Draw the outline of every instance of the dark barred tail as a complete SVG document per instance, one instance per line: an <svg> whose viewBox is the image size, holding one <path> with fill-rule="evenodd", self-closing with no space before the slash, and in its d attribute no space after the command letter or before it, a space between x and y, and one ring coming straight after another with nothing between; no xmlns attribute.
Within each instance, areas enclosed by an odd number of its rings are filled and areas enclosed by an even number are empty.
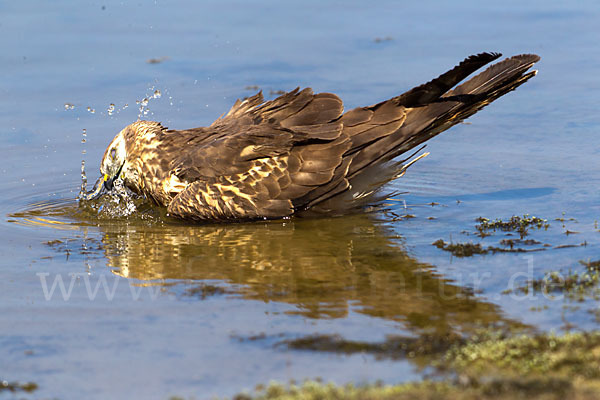
<svg viewBox="0 0 600 400"><path fill-rule="evenodd" d="M407 116L406 122L398 132L403 138L408 136L408 140L401 141L398 146L382 157L382 161L390 160L410 150L472 115L503 95L517 88L537 74L536 70L527 72L541 57L531 54L515 56L493 65L484 71L463 84L448 92L427 106L417 109ZM424 122L429 124L423 127Z"/></svg>
<svg viewBox="0 0 600 400"><path fill-rule="evenodd" d="M342 213L379 201L387 196L380 191L383 185L403 174L407 167L406 163L411 157L409 152L433 137L465 119L503 95L515 89L536 75L537 71L527 71L541 58L533 54L518 55L497 63L459 86L453 87L477 69L501 56L497 53L484 53L467 58L454 68L435 79L394 98L370 107L357 108L343 115L341 121L345 123L344 128L354 144L348 152L348 157L352 159L346 176L349 182L349 189L315 205L312 211L327 213L334 211ZM404 155L403 161L391 161Z"/></svg>

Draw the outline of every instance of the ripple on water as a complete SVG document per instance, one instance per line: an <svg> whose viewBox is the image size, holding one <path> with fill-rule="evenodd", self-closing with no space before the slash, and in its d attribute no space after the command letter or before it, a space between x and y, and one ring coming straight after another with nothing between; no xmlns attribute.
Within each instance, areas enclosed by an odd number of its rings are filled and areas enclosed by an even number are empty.
<svg viewBox="0 0 600 400"><path fill-rule="evenodd" d="M45 200L29 204L15 212L8 214L8 222L24 226L39 227L49 227L64 230L75 230L85 226L95 226L101 223L121 223L125 222L132 223L138 222L151 223L162 223L165 219L165 211L158 207L154 207L145 199L124 191L114 190L97 199L91 200L68 198Z"/></svg>
<svg viewBox="0 0 600 400"><path fill-rule="evenodd" d="M61 230L76 230L83 224L68 220L68 216L73 214L73 212L77 207L77 201L72 199L58 199L56 200L50 200L33 203L29 205L23 210L9 214L7 222L15 223L22 226L37 227L49 227Z"/></svg>

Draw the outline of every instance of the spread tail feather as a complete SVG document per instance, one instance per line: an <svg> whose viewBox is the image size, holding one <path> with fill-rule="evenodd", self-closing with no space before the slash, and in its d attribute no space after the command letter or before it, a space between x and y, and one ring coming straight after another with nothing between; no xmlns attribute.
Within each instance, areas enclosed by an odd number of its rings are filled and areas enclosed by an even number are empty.
<svg viewBox="0 0 600 400"><path fill-rule="evenodd" d="M468 58L451 70L431 81L394 98L370 107L364 107L349 111L340 118L344 125L344 132L349 134L354 144L347 153L352 159L347 171L348 189L312 205L312 211L318 213L343 213L382 200L388 196L381 194L381 189L386 183L403 175L407 168L426 154L407 162L414 154L398 163L393 160L472 115L501 96L515 89L536 75L537 71L527 71L541 58L533 54L525 54L508 58L491 66L466 82L452 89L458 83L481 66L500 57L498 53L483 53Z"/></svg>

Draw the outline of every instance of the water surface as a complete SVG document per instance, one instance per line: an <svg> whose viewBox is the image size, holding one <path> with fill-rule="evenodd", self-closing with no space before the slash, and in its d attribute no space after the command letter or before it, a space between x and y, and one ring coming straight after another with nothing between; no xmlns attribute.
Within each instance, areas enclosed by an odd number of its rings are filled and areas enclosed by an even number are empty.
<svg viewBox="0 0 600 400"><path fill-rule="evenodd" d="M433 373L425 356L410 354L388 357L366 352L306 351L289 345L293 340L328 336L355 342L384 343L388 340L448 340L471 335L483 326L530 332L598 329L597 291L593 288L577 301L555 292L554 296L510 291L551 271L582 271L580 261L599 260L599 115L597 35L592 29L599 17L595 2L544 2L485 4L470 1L422 3L378 2L376 6L350 2L255 3L229 2L76 3L37 2L0 4L2 55L0 142L2 147L0 192L2 275L0 286L0 379L39 384L33 398L167 398L172 395L204 397L230 395L272 380L317 378L338 383L416 380ZM392 188L406 193L387 203L387 211L341 218L198 226L169 220L158 211L144 208L132 216L112 219L81 208L76 201L83 158L89 180L95 179L104 147L121 128L140 117L139 100L151 98L141 117L158 120L175 129L209 124L239 98L253 94L256 85L271 99L277 90L289 90L298 85L339 94L348 109L384 100L440 74L469 54L501 50L506 56L530 51L542 55L539 76L427 145L431 155L415 164ZM476 235L476 217L503 218L528 214L548 219L549 229L531 229L527 237L540 242L525 253L503 252L459 258L432 245L433 241L469 242L498 247L503 239L518 239L514 233L497 231L484 239Z"/></svg>

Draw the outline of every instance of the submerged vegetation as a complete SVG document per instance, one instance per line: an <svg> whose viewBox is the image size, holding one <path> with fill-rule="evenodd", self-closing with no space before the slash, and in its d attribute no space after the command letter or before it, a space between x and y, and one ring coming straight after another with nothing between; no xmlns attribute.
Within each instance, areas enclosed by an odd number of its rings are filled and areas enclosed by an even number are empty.
<svg viewBox="0 0 600 400"><path fill-rule="evenodd" d="M188 288L183 292L184 296L193 297L202 300L212 296L227 294L230 291L225 287L203 283L201 283Z"/></svg>
<svg viewBox="0 0 600 400"><path fill-rule="evenodd" d="M33 382L22 383L16 382L11 382L4 380L0 380L0 394L3 392L20 393L18 392L32 393L38 389L38 385Z"/></svg>
<svg viewBox="0 0 600 400"><path fill-rule="evenodd" d="M302 399L307 400L348 399L370 399L374 400L395 399L595 399L600 395L600 332L586 333L571 333L559 336L552 334L506 336L500 332L484 331L466 341L454 344L432 360L432 364L449 378L393 385L374 384L359 386L352 385L338 386L317 381L307 381L300 385L292 383L288 387L274 382L268 386L259 386L253 394L238 394L234 400Z"/></svg>
<svg viewBox="0 0 600 400"><path fill-rule="evenodd" d="M471 243L447 243L440 239L431 244L443 250L450 252L457 257L467 257L471 256L475 254L487 254L489 250L483 247L478 242L477 244Z"/></svg>
<svg viewBox="0 0 600 400"><path fill-rule="evenodd" d="M481 237L489 236L491 231L496 231L498 230L508 232L516 232L520 235L521 239L528 235L529 229L548 229L549 225L547 220L526 214L522 217L518 216L513 216L507 221L503 221L499 219L492 221L486 218L481 217L476 220L479 224L475 226L478 232Z"/></svg>
<svg viewBox="0 0 600 400"><path fill-rule="evenodd" d="M423 334L416 337L410 337L390 335L382 342L368 342L347 340L338 335L314 335L283 341L277 344L296 350L305 350L343 354L363 353L372 355L379 359L424 358L441 355L457 344L463 343L464 339L456 334L432 335Z"/></svg>
<svg viewBox="0 0 600 400"><path fill-rule="evenodd" d="M530 234L530 230L534 229L539 230L547 230L550 226L546 219L540 218L526 214L522 216L512 216L509 220L505 221L501 219L492 220L482 217L476 218L475 235L483 239L487 237L493 236L496 231L504 232L508 237L518 233L519 238L504 238L499 241L499 246L484 246L480 243L464 242L452 242L448 243L441 239L435 241L431 244L458 257L468 257L479 254L510 253L519 253L539 251L543 251L549 248L558 249L587 246L587 241L575 244L564 244L554 245L533 239L524 239ZM564 224L565 218L557 219L556 220L564 222L562 227L566 229L563 233L567 236L578 232L567 230ZM470 234L466 230L461 233Z"/></svg>
<svg viewBox="0 0 600 400"><path fill-rule="evenodd" d="M506 248L491 246L483 247L481 244L468 242L464 243L449 243L445 242L441 239L431 243L441 249L450 252L457 257L469 257L478 254L483 254L503 252L511 252L515 253L537 251L545 250L542 248L527 249L511 246L510 248Z"/></svg>
<svg viewBox="0 0 600 400"><path fill-rule="evenodd" d="M534 382L523 382L518 380L503 382L485 382L474 385L463 385L448 381L432 381L428 380L421 382L396 385L384 385L378 384L357 386L350 384L342 386L337 386L333 384L324 384L317 381L307 381L300 385L293 385L287 386L272 382L268 387L261 388L251 395L245 394L238 394L232 399L237 400L383 400L408 400L419 399L442 400L472 400L491 399L502 400L515 399L564 400L575 399L586 400L596 399L600 391L594 387L578 387L564 381L542 379Z"/></svg>
<svg viewBox="0 0 600 400"><path fill-rule="evenodd" d="M519 286L516 290L523 293L528 293L531 291L534 293L542 293L545 295L563 295L572 300L582 301L586 298L600 299L600 260L595 261L579 261L584 267L584 271L576 272L571 270L565 271L547 271L542 278L527 281L523 286Z"/></svg>
<svg viewBox="0 0 600 400"><path fill-rule="evenodd" d="M543 251L547 247L551 247L551 245L544 245L541 247L530 247L536 245L541 245L542 243L533 239L524 239L529 233L529 229L542 229L546 230L550 227L547 220L526 214L522 216L512 216L507 222L501 219L491 220L487 218L479 217L475 226L477 236L483 238L494 235L492 232L500 231L517 233L520 239L503 239L499 241L500 246L483 246L482 244L469 242L461 243L447 243L442 238L432 243L436 247L448 252L457 257L468 257L479 254L498 253L519 253L537 251ZM519 245L528 247L518 247Z"/></svg>

